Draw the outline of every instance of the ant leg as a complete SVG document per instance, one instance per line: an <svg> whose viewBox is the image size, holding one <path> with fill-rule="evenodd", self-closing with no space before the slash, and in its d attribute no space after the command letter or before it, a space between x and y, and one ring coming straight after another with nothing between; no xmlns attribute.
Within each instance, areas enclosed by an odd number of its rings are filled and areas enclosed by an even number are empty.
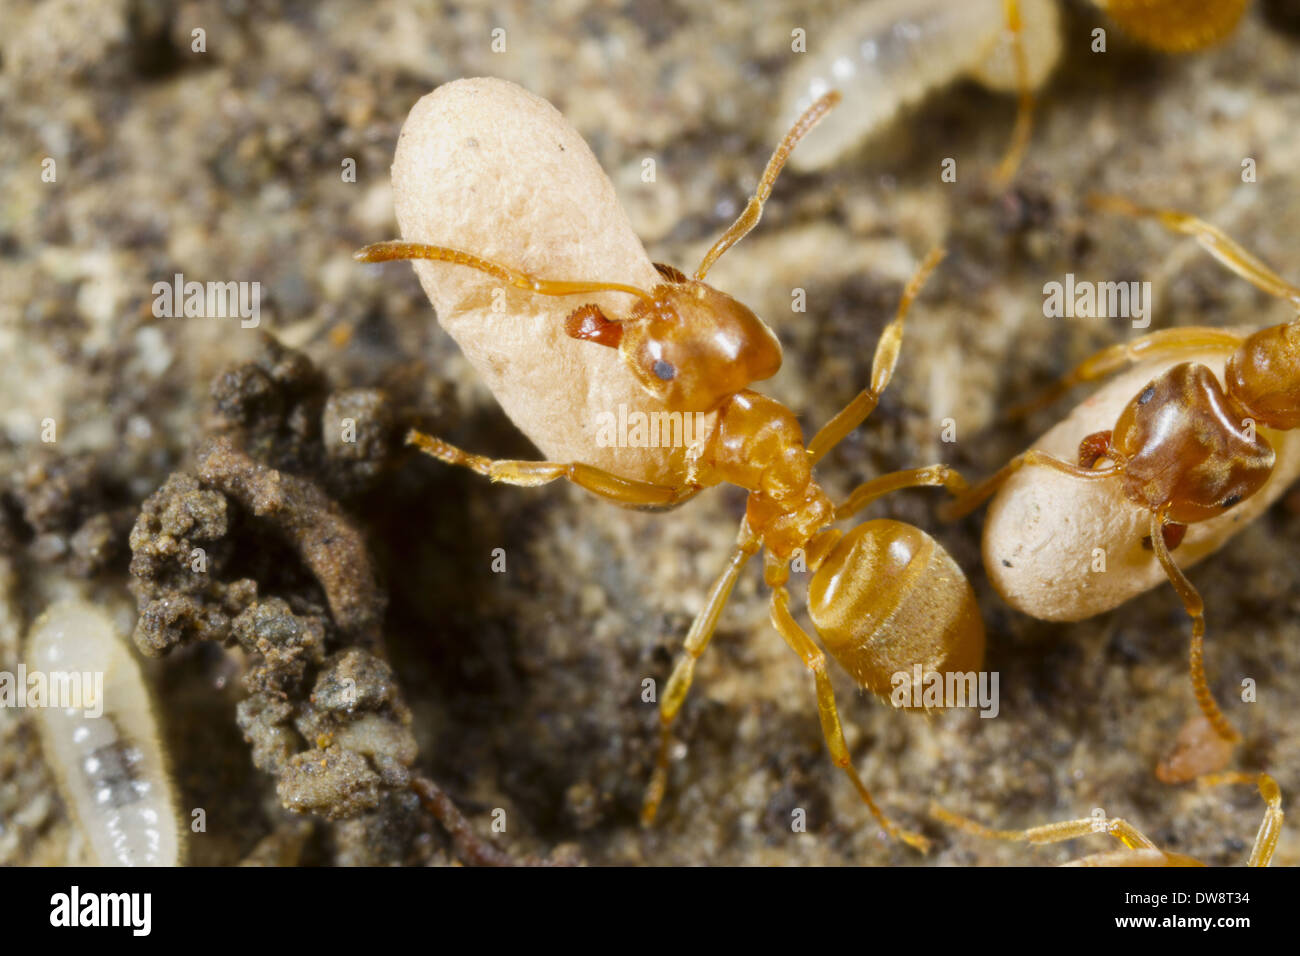
<svg viewBox="0 0 1300 956"><path fill-rule="evenodd" d="M1175 589L1183 601L1187 612L1193 623L1190 656L1191 677L1196 701L1201 711L1220 738L1231 744L1238 744L1242 739L1223 714L1214 699L1209 687L1204 668L1204 640L1205 628L1203 600L1194 586L1172 559L1163 535L1164 513L1152 511L1151 522L1152 544L1157 557Z"/></svg>
<svg viewBox="0 0 1300 956"><path fill-rule="evenodd" d="M759 550L760 542L750 531L746 523L742 521L736 544L726 567L713 584L705 604L693 620L660 702L661 739L655 767L644 796L641 817L642 826L648 826L653 823L666 790L669 758L672 739L671 727L683 704L692 682L696 662L704 653L714 632L721 613L745 564Z"/></svg>
<svg viewBox="0 0 1300 956"><path fill-rule="evenodd" d="M548 296L563 296L604 291L625 292L647 301L652 298L646 291L639 288L618 283L546 280L533 275L460 250L426 244L393 240L371 244L354 253L353 258L359 262L376 263L399 260L432 260L467 266L495 277L525 291Z"/></svg>
<svg viewBox="0 0 1300 956"><path fill-rule="evenodd" d="M819 715L825 741L833 763L847 775L874 818L887 833L922 852L928 852L930 841L919 834L898 828L879 808L853 765L844 736L826 664L826 656L793 618L788 609L789 595L784 585L773 586L770 607L771 622L813 675Z"/></svg>
<svg viewBox="0 0 1300 956"><path fill-rule="evenodd" d="M1029 414L1049 404L1077 385L1105 377L1130 364L1172 356L1185 351L1235 351L1244 340L1244 336L1232 332L1210 327L1183 327L1156 331L1124 343L1118 343L1103 349L1081 362L1036 398L1012 407L1005 415L1012 420Z"/></svg>
<svg viewBox="0 0 1300 956"><path fill-rule="evenodd" d="M1199 244L1228 269L1268 294L1288 301L1300 310L1300 288L1284 280L1268 266L1215 226L1196 217L1173 209L1142 206L1123 197L1112 195L1095 195L1088 198L1092 208L1121 213L1130 216L1156 219L1169 230L1195 238Z"/></svg>
<svg viewBox="0 0 1300 956"><path fill-rule="evenodd" d="M1047 824L1022 830L996 830L950 811L932 801L929 811L931 817L947 825L980 838L1010 841L1021 841L1036 845L1044 845L1079 838L1095 833L1109 833L1130 849L1158 849L1151 840L1122 818L1103 819L1097 816Z"/></svg>
<svg viewBox="0 0 1300 956"><path fill-rule="evenodd" d="M1011 33L1013 53L1016 65L1018 96L1017 116L1008 148L994 174L994 185L1001 189L1009 184L1018 169L1028 145L1032 131L1035 98L1029 82L1028 65L1024 46L1022 23L1018 0L1004 0L1004 6L1007 29Z"/></svg>
<svg viewBox="0 0 1300 956"><path fill-rule="evenodd" d="M764 203L770 196L772 188L793 148L826 114L840 102L841 96L838 91L832 90L821 97L808 108L795 122L771 156L753 196L749 200L741 214L707 252L696 271L694 279L703 280L715 262L730 248L738 242L754 228L760 220Z"/></svg>
<svg viewBox="0 0 1300 956"><path fill-rule="evenodd" d="M951 521L963 517L973 511L996 493L1008 479L1026 465L1046 466L1076 478L1087 480L1099 480L1109 478L1120 473L1121 469L1117 464L1102 468L1090 469L1068 463L1040 451L1031 449L1017 456L991 477L964 492L940 507L939 513L942 520Z"/></svg>
<svg viewBox="0 0 1300 956"><path fill-rule="evenodd" d="M881 476L863 483L853 490L845 501L836 508L834 518L838 521L854 515L876 500L895 491L907 488L929 486L942 486L955 496L960 495L968 489L967 481L954 469L942 464L923 468L900 471Z"/></svg>
<svg viewBox="0 0 1300 956"><path fill-rule="evenodd" d="M425 453L449 464L467 468L493 481L525 487L536 487L563 478L593 493L626 506L641 507L664 507L675 506L694 496L700 490L699 486L687 485L675 488L620 477L603 469L581 463L564 463L540 461L496 460L464 451L436 437L412 429L407 435L406 442L416 446Z"/></svg>
<svg viewBox="0 0 1300 956"><path fill-rule="evenodd" d="M929 277L946 253L941 247L933 247L905 287L895 316L882 332L874 354L870 387L861 392L817 432L806 448L810 462L815 465L824 455L866 420L876 407L880 397L892 378L900 353L906 317L912 303Z"/></svg>
<svg viewBox="0 0 1300 956"><path fill-rule="evenodd" d="M1281 792L1275 780L1266 773L1255 774L1239 772L1227 772L1204 776L1197 783L1203 787L1231 784L1255 784L1266 803L1266 810L1255 840L1250 858L1247 865L1253 867L1265 867L1269 866L1279 840L1284 817L1281 800Z"/></svg>

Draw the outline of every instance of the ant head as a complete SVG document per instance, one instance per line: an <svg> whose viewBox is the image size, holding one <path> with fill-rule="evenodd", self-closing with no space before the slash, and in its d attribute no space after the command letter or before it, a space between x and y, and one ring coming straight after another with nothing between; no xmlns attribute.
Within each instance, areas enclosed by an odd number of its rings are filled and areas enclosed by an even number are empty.
<svg viewBox="0 0 1300 956"><path fill-rule="evenodd" d="M593 307L579 309L568 318L568 334L619 349L624 361L643 387L671 408L689 412L708 412L753 382L770 377L779 370L782 358L781 345L772 331L746 306L702 281L691 279L665 266L661 270L670 281L656 286L648 297L637 302L623 321L609 322Z"/></svg>
<svg viewBox="0 0 1300 956"><path fill-rule="evenodd" d="M1300 429L1300 318L1290 323L1267 328L1250 335L1226 363L1224 378L1230 397L1241 407L1245 414L1260 424L1280 430Z"/></svg>
<svg viewBox="0 0 1300 956"><path fill-rule="evenodd" d="M1112 446L1122 459L1126 496L1153 511L1165 511L1168 521L1189 524L1215 517L1257 492L1270 477L1275 461L1274 452L1225 393L1216 376L1204 365L1184 362L1169 369L1146 386L1124 409L1113 431Z"/></svg>

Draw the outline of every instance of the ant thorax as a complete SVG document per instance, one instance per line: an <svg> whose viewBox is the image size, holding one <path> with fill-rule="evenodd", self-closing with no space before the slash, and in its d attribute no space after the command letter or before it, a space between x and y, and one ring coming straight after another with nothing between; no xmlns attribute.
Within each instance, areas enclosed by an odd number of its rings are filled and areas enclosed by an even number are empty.
<svg viewBox="0 0 1300 956"><path fill-rule="evenodd" d="M832 521L834 510L829 498L814 480L800 425L792 412L779 401L749 390L736 393L721 409L717 427L700 457L699 468L705 483L726 482L751 491L746 512L748 524L775 556L785 558L804 545L812 535Z"/></svg>

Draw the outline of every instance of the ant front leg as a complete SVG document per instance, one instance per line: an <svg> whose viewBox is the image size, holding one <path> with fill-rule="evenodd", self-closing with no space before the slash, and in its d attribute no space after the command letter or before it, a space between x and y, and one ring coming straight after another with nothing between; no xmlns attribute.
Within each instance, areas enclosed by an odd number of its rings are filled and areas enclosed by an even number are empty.
<svg viewBox="0 0 1300 956"><path fill-rule="evenodd" d="M642 826L653 824L666 790L669 759L672 740L671 726L679 713L693 680L695 664L707 648L723 609L744 566L760 547L760 542L750 531L743 519L736 543L726 567L713 584L704 606L695 617L660 701L661 738L656 764L644 796L641 816Z"/></svg>
<svg viewBox="0 0 1300 956"><path fill-rule="evenodd" d="M861 392L815 434L807 446L807 453L811 464L815 465L830 450L864 422L875 409L882 394L892 378L900 354L905 322L910 307L928 278L946 254L942 247L933 247L906 285L894 317L882 332L874 354L870 386Z"/></svg>
<svg viewBox="0 0 1300 956"><path fill-rule="evenodd" d="M1086 468L1066 462L1040 451L1031 449L1017 456L995 474L979 484L961 493L957 497L941 506L939 512L941 519L947 521L957 520L973 511L999 490L1014 474L1027 465L1044 466L1083 480L1101 480L1119 474L1121 470L1118 464L1096 469Z"/></svg>
<svg viewBox="0 0 1300 956"><path fill-rule="evenodd" d="M794 652L799 656L814 678L817 705L824 738L833 763L846 774L877 823L892 837L899 839L923 853L928 852L930 841L920 834L900 828L889 819L878 806L854 766L844 737L833 690L827 669L826 656L794 619L789 610L789 595L783 584L776 584L772 589L770 612L772 623Z"/></svg>
<svg viewBox="0 0 1300 956"><path fill-rule="evenodd" d="M1209 687L1204 667L1204 638L1205 632L1204 603L1198 591L1173 560L1164 539L1163 528L1166 519L1162 512L1151 512L1151 541L1157 557L1175 589L1181 598L1193 624L1190 654L1190 673L1195 697L1202 714L1222 741L1229 745L1237 745L1241 740L1241 736L1228 721L1217 704ZM1224 760L1231 751L1229 746L1218 753L1216 760ZM1220 768L1215 765L1195 768L1200 773Z"/></svg>
<svg viewBox="0 0 1300 956"><path fill-rule="evenodd" d="M688 500L700 491L699 486L687 485L676 488L625 478L594 466L576 462L566 463L539 461L497 460L467 452L436 437L412 429L405 440L427 454L449 464L467 468L493 481L525 487L534 487L560 479L565 479L599 496L629 507L671 507Z"/></svg>

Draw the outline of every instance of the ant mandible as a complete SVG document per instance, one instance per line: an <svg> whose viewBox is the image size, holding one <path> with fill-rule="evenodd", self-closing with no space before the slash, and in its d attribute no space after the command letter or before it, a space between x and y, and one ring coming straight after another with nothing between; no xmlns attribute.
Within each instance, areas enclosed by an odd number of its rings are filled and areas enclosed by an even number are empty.
<svg viewBox="0 0 1300 956"><path fill-rule="evenodd" d="M708 251L692 278L670 266L656 265L664 281L649 290L614 282L549 280L453 248L400 241L367 245L354 256L365 263L417 258L466 265L538 295L564 296L613 291L635 299L625 316L609 316L596 305L583 305L567 315L567 335L615 350L646 393L670 412L718 412L715 428L689 451L673 486L629 479L581 462L495 460L465 451L435 437L412 430L406 441L445 463L466 467L496 482L535 487L561 478L627 507L672 507L710 486L728 482L749 491L746 509L731 556L692 624L660 702L661 742L642 808L642 823L652 824L666 789L672 725L689 690L697 661L705 651L737 578L749 559L766 548L764 579L771 589L770 614L773 625L813 675L820 722L834 764L848 776L870 812L887 833L925 851L928 840L896 826L877 805L853 765L842 730L824 653L791 615L787 587L790 561L802 553L811 572L809 612L828 651L864 688L888 695L893 676L920 664L929 671L974 670L982 661L985 633L972 590L961 569L936 541L919 529L897 521L873 520L844 533L829 527L889 493L908 487L943 486L956 495L967 486L955 470L939 465L887 474L861 484L837 507L812 476L813 467L873 412L896 367L908 308L944 253L932 249L906 287L895 316L883 331L874 354L870 383L805 444L797 418L785 405L746 387L778 372L783 354L776 335L748 308L703 281L716 260L757 224L775 181L793 147L840 99L833 91L806 109L777 147L744 211Z"/></svg>
<svg viewBox="0 0 1300 956"><path fill-rule="evenodd" d="M1018 456L990 478L957 497L943 509L945 517L957 518L974 510L1025 465L1045 466L1084 481L1116 481L1129 501L1149 512L1149 544L1193 621L1189 670L1198 707L1221 744L1217 748L1205 747L1206 759L1221 765L1241 738L1213 698L1204 669L1205 606L1200 595L1170 554L1181 543L1188 525L1218 517L1263 489L1275 471L1277 434L1300 428L1300 317L1248 334L1208 327L1186 327L1159 331L1100 351L1066 374L1044 397L1017 410L1021 412L1043 405L1075 385L1101 378L1131 363L1160 359L1173 360L1186 351L1216 352L1226 357L1222 383L1208 366L1192 362L1174 363L1129 401L1112 429L1089 434L1080 442L1077 465L1033 449ZM1263 291L1290 302L1300 314L1300 288L1289 283L1213 225L1176 210L1139 206L1122 197L1098 196L1091 199L1092 206L1128 215L1155 219L1171 230L1193 237L1222 264Z"/></svg>

